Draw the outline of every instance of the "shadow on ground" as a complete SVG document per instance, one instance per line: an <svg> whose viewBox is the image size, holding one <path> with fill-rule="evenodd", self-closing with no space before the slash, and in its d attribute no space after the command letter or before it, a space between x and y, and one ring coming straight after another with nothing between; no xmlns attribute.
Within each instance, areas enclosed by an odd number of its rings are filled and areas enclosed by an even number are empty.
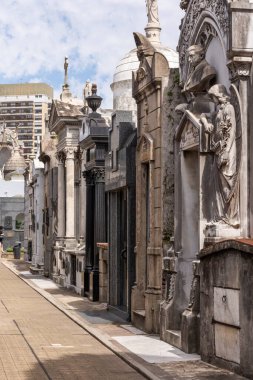
<svg viewBox="0 0 253 380"><path fill-rule="evenodd" d="M25 376L20 379L31 379L42 380L46 379L57 380L87 380L140 380L146 378L132 368L114 354L75 354L69 355L59 352L62 349L58 348L56 353L57 359L53 360L46 359L36 363L30 369L25 372ZM181 379L188 380L243 380L243 377L213 367L198 361L190 362L171 363L168 365L153 367L153 373L158 379L177 380ZM151 366L147 364L146 368L150 370Z"/></svg>

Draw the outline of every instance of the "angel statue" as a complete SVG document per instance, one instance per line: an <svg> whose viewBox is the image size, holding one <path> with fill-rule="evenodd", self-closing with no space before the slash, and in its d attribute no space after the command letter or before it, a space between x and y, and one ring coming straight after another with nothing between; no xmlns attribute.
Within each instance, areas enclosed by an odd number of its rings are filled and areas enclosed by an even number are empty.
<svg viewBox="0 0 253 380"><path fill-rule="evenodd" d="M240 153L238 147L238 139L241 138L237 134L235 111L234 107L230 101L230 97L224 85L216 84L209 89L208 93L216 106L216 110L210 123L205 114L201 115L200 120L206 133L210 135L210 149L214 154L212 166L212 178L213 192L210 193L214 196L212 202L212 224L225 223L236 228L239 228L239 174L238 156Z"/></svg>
<svg viewBox="0 0 253 380"><path fill-rule="evenodd" d="M158 8L157 0L146 0L146 6L148 19L148 23L159 23Z"/></svg>

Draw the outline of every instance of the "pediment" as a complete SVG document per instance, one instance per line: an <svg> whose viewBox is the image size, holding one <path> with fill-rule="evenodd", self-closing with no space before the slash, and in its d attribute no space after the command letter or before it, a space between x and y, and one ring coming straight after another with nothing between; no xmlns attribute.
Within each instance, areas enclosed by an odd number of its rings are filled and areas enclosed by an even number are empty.
<svg viewBox="0 0 253 380"><path fill-rule="evenodd" d="M154 143L153 139L150 134L146 133L143 133L139 141L137 148L140 154L140 159L142 163L144 163L155 160L154 159Z"/></svg>

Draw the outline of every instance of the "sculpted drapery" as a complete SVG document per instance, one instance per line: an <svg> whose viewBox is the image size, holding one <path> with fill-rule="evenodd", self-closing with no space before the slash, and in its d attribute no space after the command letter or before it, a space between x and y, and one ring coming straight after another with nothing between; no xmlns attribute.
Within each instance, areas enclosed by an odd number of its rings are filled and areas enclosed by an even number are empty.
<svg viewBox="0 0 253 380"><path fill-rule="evenodd" d="M213 188L212 197L212 223L225 223L234 227L239 227L239 190L237 160L236 133L236 120L234 106L230 103L230 99L225 86L219 84L211 87L208 93L216 105L216 111L211 122L207 121L206 115L202 114L200 119L206 131L210 136L210 150L214 153L214 157L212 167L212 182Z"/></svg>
<svg viewBox="0 0 253 380"><path fill-rule="evenodd" d="M157 0L146 0L146 6L148 19L148 23L159 23L158 8Z"/></svg>

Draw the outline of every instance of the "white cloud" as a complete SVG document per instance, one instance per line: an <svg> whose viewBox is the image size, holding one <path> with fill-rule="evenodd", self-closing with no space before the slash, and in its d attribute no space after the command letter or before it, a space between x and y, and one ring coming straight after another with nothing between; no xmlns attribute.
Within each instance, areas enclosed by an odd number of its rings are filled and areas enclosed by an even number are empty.
<svg viewBox="0 0 253 380"><path fill-rule="evenodd" d="M76 90L72 87L74 94L78 88L79 97L81 86L90 75L92 65L96 69L91 80L97 80L99 86L107 96L106 106L110 106L109 96L110 92L109 84L111 83L114 70L118 62L134 45L132 33L135 31L144 32L144 28L147 22L145 0L41 0L2 0L0 18L0 39L2 55L0 62L0 78L6 82L15 80L21 82L23 77L45 78L54 72L62 73L64 56L68 56L70 64L70 74L72 78L72 85L76 84ZM179 8L179 0L158 0L159 4L161 25L163 29L162 36L162 42L175 49L179 33L178 29L182 13ZM59 90L61 83L59 83L61 75L53 83Z"/></svg>

